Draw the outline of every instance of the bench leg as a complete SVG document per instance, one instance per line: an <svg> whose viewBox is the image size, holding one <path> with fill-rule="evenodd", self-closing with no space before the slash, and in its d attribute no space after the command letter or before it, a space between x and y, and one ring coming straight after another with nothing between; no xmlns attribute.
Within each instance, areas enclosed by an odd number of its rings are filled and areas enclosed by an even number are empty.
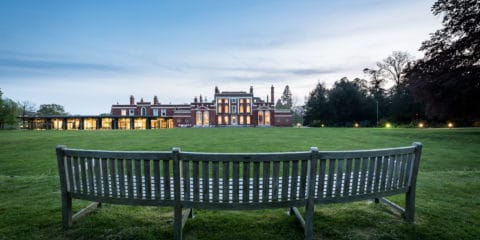
<svg viewBox="0 0 480 240"><path fill-rule="evenodd" d="M61 195L62 207L62 223L64 228L67 228L71 226L73 221L72 220L72 215L73 217L72 210L72 198L71 193L67 192L63 192Z"/></svg>
<svg viewBox="0 0 480 240"><path fill-rule="evenodd" d="M414 222L415 206L415 189L414 187L410 187L409 191L406 192L405 197L405 210L404 217L407 222L412 223Z"/></svg>
<svg viewBox="0 0 480 240"><path fill-rule="evenodd" d="M305 207L305 224L304 228L305 240L309 240L313 239L313 222L314 210L314 206L313 201L307 201L307 203Z"/></svg>
<svg viewBox="0 0 480 240"><path fill-rule="evenodd" d="M180 240L183 238L182 233L182 224L183 220L182 211L182 207L180 206L175 206L174 209L174 239L176 240Z"/></svg>

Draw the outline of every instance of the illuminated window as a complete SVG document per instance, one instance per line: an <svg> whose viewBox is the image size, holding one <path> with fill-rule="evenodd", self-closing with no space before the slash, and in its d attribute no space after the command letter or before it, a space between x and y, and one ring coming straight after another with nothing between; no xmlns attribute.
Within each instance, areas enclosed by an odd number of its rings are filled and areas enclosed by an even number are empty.
<svg viewBox="0 0 480 240"><path fill-rule="evenodd" d="M144 118L138 118L134 120L134 128L137 129L146 129L146 119Z"/></svg>
<svg viewBox="0 0 480 240"><path fill-rule="evenodd" d="M236 116L232 116L231 120L231 124L233 125L237 125L237 117Z"/></svg>
<svg viewBox="0 0 480 240"><path fill-rule="evenodd" d="M127 110L125 109L121 109L121 116L126 116L127 114Z"/></svg>
<svg viewBox="0 0 480 240"><path fill-rule="evenodd" d="M221 104L218 104L217 110L218 108L218 113L222 113L222 108Z"/></svg>
<svg viewBox="0 0 480 240"><path fill-rule="evenodd" d="M158 109L153 109L153 116L158 116Z"/></svg>
<svg viewBox="0 0 480 240"><path fill-rule="evenodd" d="M228 126L229 122L229 117L228 116L224 116L224 120L225 124L227 124Z"/></svg>
<svg viewBox="0 0 480 240"><path fill-rule="evenodd" d="M204 126L208 126L209 124L209 113L208 111L204 111L203 116L203 122Z"/></svg>
<svg viewBox="0 0 480 240"><path fill-rule="evenodd" d="M221 103L222 100L219 98L218 100L217 98L217 103Z"/></svg>
<svg viewBox="0 0 480 240"><path fill-rule="evenodd" d="M229 106L227 105L225 105L225 113L229 113Z"/></svg>
<svg viewBox="0 0 480 240"><path fill-rule="evenodd" d="M243 113L244 111L244 109L243 104L240 104L239 109L239 113Z"/></svg>
<svg viewBox="0 0 480 240"><path fill-rule="evenodd" d="M246 124L249 125L250 125L250 116L249 114L246 118Z"/></svg>
<svg viewBox="0 0 480 240"><path fill-rule="evenodd" d="M217 121L218 123L216 124L221 125L222 123L222 117L220 116L217 117Z"/></svg>
<svg viewBox="0 0 480 240"><path fill-rule="evenodd" d="M250 113L250 105L247 105L246 108L246 112L249 113Z"/></svg>
<svg viewBox="0 0 480 240"><path fill-rule="evenodd" d="M240 116L239 119L239 124L242 125L244 124L244 116Z"/></svg>
<svg viewBox="0 0 480 240"><path fill-rule="evenodd" d="M250 98L247 98L246 101L246 103L250 103Z"/></svg>
<svg viewBox="0 0 480 240"><path fill-rule="evenodd" d="M244 103L244 99L242 98L241 97L239 101L241 102L239 103Z"/></svg>
<svg viewBox="0 0 480 240"><path fill-rule="evenodd" d="M121 129L130 129L130 119L128 118L122 118L118 120L118 128Z"/></svg>
<svg viewBox="0 0 480 240"><path fill-rule="evenodd" d="M263 111L259 111L258 114L258 125L264 125Z"/></svg>
<svg viewBox="0 0 480 240"><path fill-rule="evenodd" d="M102 129L112 129L112 119L110 118L102 118Z"/></svg>
<svg viewBox="0 0 480 240"><path fill-rule="evenodd" d="M196 124L197 126L201 126L202 124L202 113L199 111L197 111L196 114Z"/></svg>
<svg viewBox="0 0 480 240"><path fill-rule="evenodd" d="M270 125L270 111L266 111L265 114L265 125Z"/></svg>
<svg viewBox="0 0 480 240"><path fill-rule="evenodd" d="M224 101L226 103L228 103L229 102L228 98L225 98Z"/></svg>
<svg viewBox="0 0 480 240"><path fill-rule="evenodd" d="M88 130L91 129L89 130L93 129L96 129L96 119L90 118L86 119L84 119L84 129Z"/></svg>

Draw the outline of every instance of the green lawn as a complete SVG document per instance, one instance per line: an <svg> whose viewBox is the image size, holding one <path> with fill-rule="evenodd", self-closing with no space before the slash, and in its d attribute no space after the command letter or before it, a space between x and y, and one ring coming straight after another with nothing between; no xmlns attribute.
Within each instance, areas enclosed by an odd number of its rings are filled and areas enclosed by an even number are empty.
<svg viewBox="0 0 480 240"><path fill-rule="evenodd" d="M272 128L268 129L174 129L133 131L0 131L0 239L173 239L173 212L171 208L142 207L107 205L75 223L71 229L64 231L61 226L59 183L54 149L56 144L65 144L69 147L116 150L169 150L173 147L179 147L185 151L245 152L304 151L315 145L321 150L340 150L390 147L410 145L414 140L424 143L417 188L416 225L406 224L401 218L386 207L365 201L352 203L316 206L314 228L316 238L329 239L477 239L480 235L480 129L357 129L337 128L304 129L290 128L286 129ZM220 211L196 210L196 218L187 222L184 232L186 239L303 239L303 231L296 219L285 214L285 209L250 211ZM74 209L79 210L89 203L74 199ZM389 199L403 205L403 194Z"/></svg>

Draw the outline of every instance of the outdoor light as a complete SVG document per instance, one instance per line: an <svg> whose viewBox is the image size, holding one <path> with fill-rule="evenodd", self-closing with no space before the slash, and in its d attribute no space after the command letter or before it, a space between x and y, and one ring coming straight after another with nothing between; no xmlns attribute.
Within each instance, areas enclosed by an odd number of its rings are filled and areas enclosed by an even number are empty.
<svg viewBox="0 0 480 240"><path fill-rule="evenodd" d="M424 124L423 123L419 123L418 126L419 128L423 128L424 126Z"/></svg>
<svg viewBox="0 0 480 240"><path fill-rule="evenodd" d="M357 124L356 122L354 125L355 128L358 128L359 126L358 122Z"/></svg>
<svg viewBox="0 0 480 240"><path fill-rule="evenodd" d="M450 122L448 124L448 128L453 128L454 124Z"/></svg>
<svg viewBox="0 0 480 240"><path fill-rule="evenodd" d="M323 124L321 124L322 129L324 127L326 126Z"/></svg>
<svg viewBox="0 0 480 240"><path fill-rule="evenodd" d="M386 123L385 126L387 128L391 128L391 124L390 123Z"/></svg>

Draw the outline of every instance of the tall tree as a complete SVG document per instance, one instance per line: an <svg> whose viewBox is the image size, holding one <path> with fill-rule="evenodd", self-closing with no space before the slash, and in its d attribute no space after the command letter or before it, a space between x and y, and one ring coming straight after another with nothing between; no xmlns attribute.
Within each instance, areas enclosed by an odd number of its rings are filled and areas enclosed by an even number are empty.
<svg viewBox="0 0 480 240"><path fill-rule="evenodd" d="M20 108L21 108L22 112L22 116L25 116L36 112L36 109L35 104L29 101L22 101L17 103Z"/></svg>
<svg viewBox="0 0 480 240"><path fill-rule="evenodd" d="M319 82L314 90L310 92L305 108L305 112L304 125L311 125L317 123L321 123L321 122L325 123L329 120L330 112L329 106L327 101L327 97L328 91L323 83Z"/></svg>
<svg viewBox="0 0 480 240"><path fill-rule="evenodd" d="M40 105L39 109L36 114L49 116L54 115L68 115L68 113L66 113L63 106L56 104L44 104Z"/></svg>
<svg viewBox="0 0 480 240"><path fill-rule="evenodd" d="M394 82L397 87L404 81L405 71L409 65L413 60L412 56L406 52L398 51L394 51L391 55L384 59L380 62L377 62L378 71L385 79L390 80Z"/></svg>
<svg viewBox="0 0 480 240"><path fill-rule="evenodd" d="M430 39L422 43L420 50L425 51L425 56L409 69L406 76L409 86L416 98L425 103L428 116L440 120L454 119L471 123L480 118L480 110L478 106L480 99L480 0L437 0L432 7L433 14L443 16L443 27L432 34Z"/></svg>
<svg viewBox="0 0 480 240"><path fill-rule="evenodd" d="M291 109L293 106L293 98L292 94L288 85L286 85L284 89L283 93L280 99L277 100L276 107L278 109Z"/></svg>
<svg viewBox="0 0 480 240"><path fill-rule="evenodd" d="M2 104L0 107L0 127L1 129L10 128L14 128L18 127L19 120L18 116L22 113L16 102L12 100L7 98L2 100Z"/></svg>

